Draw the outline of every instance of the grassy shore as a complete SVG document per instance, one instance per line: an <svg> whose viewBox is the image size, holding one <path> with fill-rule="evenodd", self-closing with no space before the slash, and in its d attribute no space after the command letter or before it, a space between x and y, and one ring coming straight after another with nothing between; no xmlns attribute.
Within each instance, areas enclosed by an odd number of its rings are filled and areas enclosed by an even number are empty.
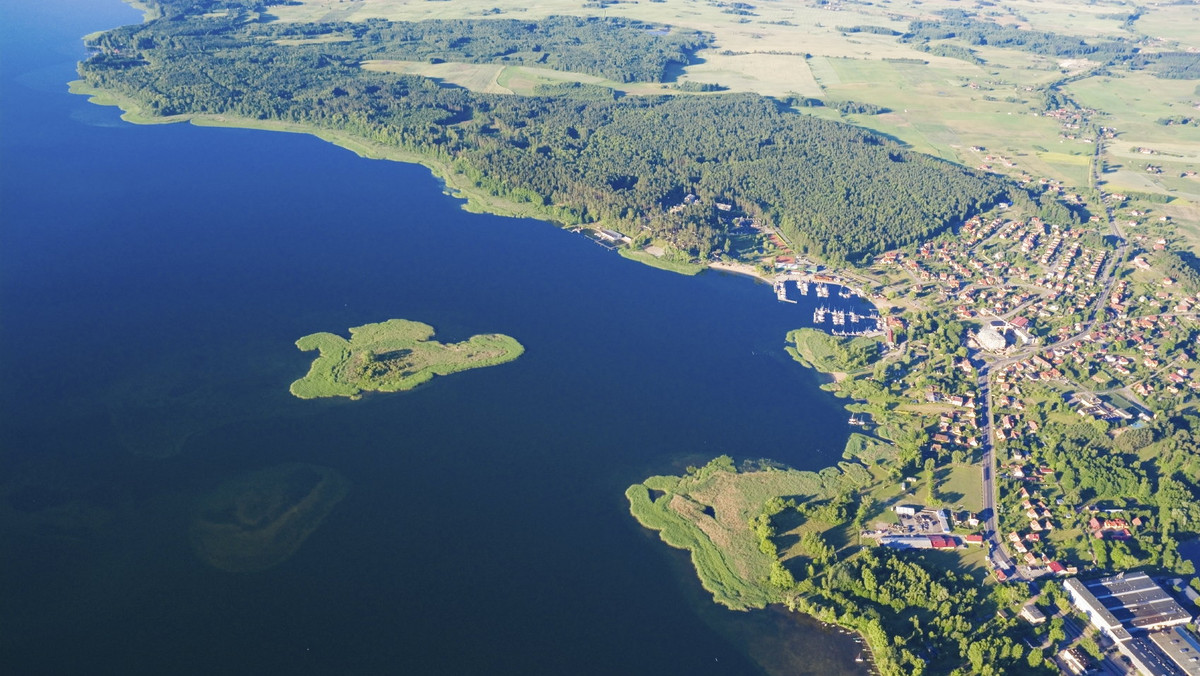
<svg viewBox="0 0 1200 676"><path fill-rule="evenodd" d="M622 257L656 268L690 276L695 275L704 270L707 266L698 263L682 262L669 259L665 257L658 257L642 250L634 250L624 247L617 250Z"/></svg>
<svg viewBox="0 0 1200 676"><path fill-rule="evenodd" d="M502 364L517 358L525 350L514 338L498 334L477 335L462 343L444 344L432 340L434 328L418 322L395 319L386 322L350 328L351 340L326 332L307 335L295 343L303 351L320 351L307 375L291 384L290 391L294 396L304 399L341 396L357 399L364 391L392 392L409 390L438 376L470 369Z"/></svg>
<svg viewBox="0 0 1200 676"><path fill-rule="evenodd" d="M855 489L871 479L862 465L844 463L838 468L827 468L819 473L793 470L764 470L738 472L729 457L723 455L702 468L694 468L682 477L656 476L629 487L626 492L632 514L644 527L657 531L664 542L673 547L689 551L702 585L718 603L735 610L762 608L771 603L782 603L786 600L783 591L767 582L775 557L762 551L747 522L760 513L765 502L774 497L796 497L823 498L842 491Z"/></svg>

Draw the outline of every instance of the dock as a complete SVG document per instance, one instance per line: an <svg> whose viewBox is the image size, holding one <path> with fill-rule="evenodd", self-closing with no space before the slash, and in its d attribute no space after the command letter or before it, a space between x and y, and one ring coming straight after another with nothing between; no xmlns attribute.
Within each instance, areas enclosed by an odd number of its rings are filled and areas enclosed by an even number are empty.
<svg viewBox="0 0 1200 676"><path fill-rule="evenodd" d="M773 286L778 300L784 302L796 303L797 301L787 297L786 281L775 281Z"/></svg>

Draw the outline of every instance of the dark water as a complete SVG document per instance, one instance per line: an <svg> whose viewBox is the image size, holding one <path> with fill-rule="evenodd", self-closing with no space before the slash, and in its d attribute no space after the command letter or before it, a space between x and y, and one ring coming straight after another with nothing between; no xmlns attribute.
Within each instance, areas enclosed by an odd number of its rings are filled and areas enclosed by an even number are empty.
<svg viewBox="0 0 1200 676"><path fill-rule="evenodd" d="M816 469L836 462L848 432L845 413L783 351L783 335L810 320L811 306L778 304L768 286L712 273L690 279L640 266L546 223L467 214L421 167L367 161L310 137L179 125L135 127L65 91L86 33L139 19L116 1L48 0L0 5L0 526L0 672L19 674L588 674L858 673L858 645L793 614L725 612L698 586L686 557L663 546L629 517L622 490L631 483L726 453ZM293 347L296 337L399 317L427 322L447 341L487 331L511 334L528 350L517 362L440 379L409 393L346 401L299 401L286 392L312 358ZM296 461L331 468L352 483L348 493L290 559L262 573L224 573L197 558L188 537L197 506L228 480Z"/></svg>

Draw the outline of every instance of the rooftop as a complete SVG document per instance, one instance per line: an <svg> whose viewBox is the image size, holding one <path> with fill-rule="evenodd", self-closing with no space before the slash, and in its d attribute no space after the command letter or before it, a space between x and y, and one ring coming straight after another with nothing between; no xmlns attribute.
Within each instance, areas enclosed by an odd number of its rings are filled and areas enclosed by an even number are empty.
<svg viewBox="0 0 1200 676"><path fill-rule="evenodd" d="M1183 627L1175 627L1170 630L1152 633L1149 637L1159 649L1172 659L1181 670L1189 676L1200 676L1200 641Z"/></svg>
<svg viewBox="0 0 1200 676"><path fill-rule="evenodd" d="M1193 617L1143 571L1125 575L1120 575L1087 582L1086 587L1103 606L1120 622L1131 628L1152 628L1189 622Z"/></svg>

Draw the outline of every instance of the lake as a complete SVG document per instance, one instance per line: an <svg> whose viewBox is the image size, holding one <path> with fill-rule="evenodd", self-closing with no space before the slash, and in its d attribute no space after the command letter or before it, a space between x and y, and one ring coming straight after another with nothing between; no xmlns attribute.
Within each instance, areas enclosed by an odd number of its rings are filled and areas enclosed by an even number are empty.
<svg viewBox="0 0 1200 676"><path fill-rule="evenodd" d="M653 473L674 473L723 453L814 470L837 462L848 433L847 414L783 349L786 331L810 324L814 301L778 303L769 285L715 272L689 278L632 263L582 237L541 222L466 213L423 167L365 160L309 136L176 125L136 127L66 91L86 33L141 19L116 0L48 0L0 5L0 520L0 650L7 674L395 674L658 674L863 673L857 643L810 620L776 610L739 614L722 609L701 589L685 555L670 550L631 518L622 491ZM516 337L527 350L515 363L442 377L411 392L346 401L301 401L287 393L314 357L295 348L296 338L394 318L428 322L444 342L495 331ZM261 572L229 573L204 562L194 547L197 517L226 486L291 462L324 467L346 481L345 495L282 563ZM289 484L262 500L296 498ZM240 504L252 519L263 501Z"/></svg>

